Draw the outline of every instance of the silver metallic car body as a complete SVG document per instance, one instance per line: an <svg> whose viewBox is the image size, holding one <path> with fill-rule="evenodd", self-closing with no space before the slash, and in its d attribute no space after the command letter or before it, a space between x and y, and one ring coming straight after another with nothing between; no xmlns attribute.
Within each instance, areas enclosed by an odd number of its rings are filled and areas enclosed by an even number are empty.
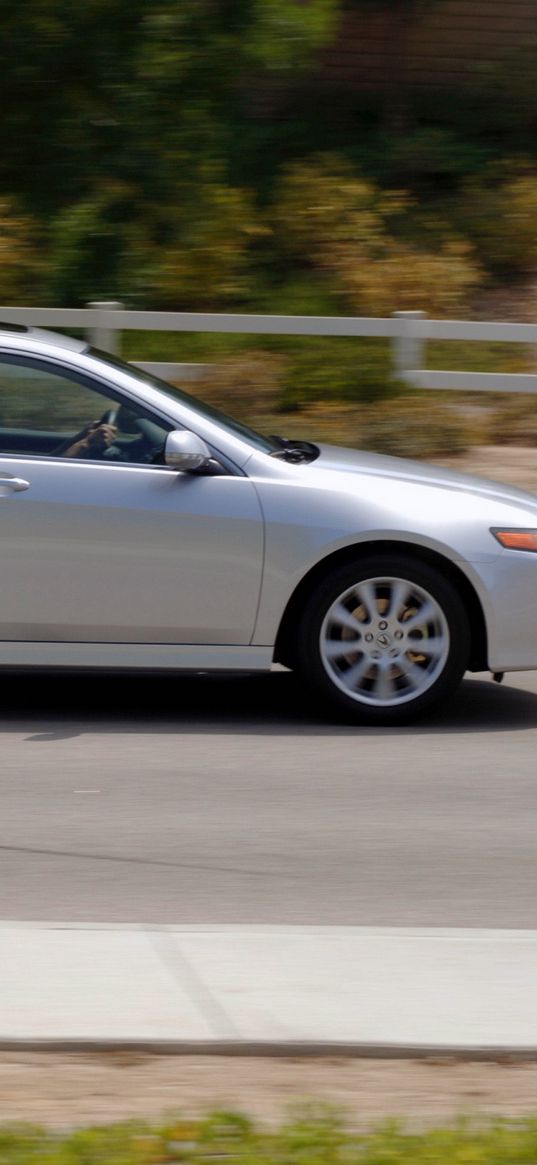
<svg viewBox="0 0 537 1165"><path fill-rule="evenodd" d="M295 465L268 455L241 436L154 387L86 352L85 346L35 331L25 334L0 333L0 355L33 357L95 380L127 401L138 401L171 426L195 432L232 471L225 476L195 476L163 466L65 459L39 455L0 454L0 665L222 669L270 669L280 626L289 601L305 578L352 550L387 542L409 555L424 552L453 567L477 596L485 621L488 665L493 672L537 668L537 554L502 549L490 531L494 527L537 528L537 497L511 488L408 461L326 446L316 461Z"/></svg>

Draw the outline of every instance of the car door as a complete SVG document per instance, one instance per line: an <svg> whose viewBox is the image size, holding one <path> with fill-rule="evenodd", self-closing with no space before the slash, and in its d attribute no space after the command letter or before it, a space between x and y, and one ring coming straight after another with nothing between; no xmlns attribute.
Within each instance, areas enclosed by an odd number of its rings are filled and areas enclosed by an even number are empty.
<svg viewBox="0 0 537 1165"><path fill-rule="evenodd" d="M3 357L0 363L0 639L22 641L181 644L249 644L253 631L262 575L263 523L255 488L244 475L194 476L151 463L146 443L129 433L117 436L108 447L80 449L83 430L119 404L108 389L102 389L65 369L28 358ZM146 422L165 437L166 425L146 411Z"/></svg>

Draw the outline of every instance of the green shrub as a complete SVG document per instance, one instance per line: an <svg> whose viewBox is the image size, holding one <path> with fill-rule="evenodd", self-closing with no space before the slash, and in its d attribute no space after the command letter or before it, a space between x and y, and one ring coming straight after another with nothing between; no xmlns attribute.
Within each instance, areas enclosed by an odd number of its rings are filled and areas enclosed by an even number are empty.
<svg viewBox="0 0 537 1165"><path fill-rule="evenodd" d="M276 70L303 66L310 62L316 50L329 41L337 26L339 7L337 0L309 0L306 6L302 0L254 0L252 30L245 29L243 48L253 59L256 64Z"/></svg>
<svg viewBox="0 0 537 1165"><path fill-rule="evenodd" d="M399 391L400 386L393 376L388 345L383 341L334 339L315 337L297 340L282 337L280 343L269 350L253 349L231 356L218 358L202 380L191 385L192 391L210 402L242 419L263 413L292 412L316 402L367 402L384 400Z"/></svg>
<svg viewBox="0 0 537 1165"><path fill-rule="evenodd" d="M266 233L254 210L252 199L246 191L230 187L221 182L210 181L201 186L195 203L183 203L178 195L177 205L168 208L165 218L168 238L164 244L155 241L146 280L146 293L158 307L171 310L200 307L218 310L239 301L252 292L251 251L253 243ZM129 266L136 265L137 257L135 247L131 252ZM125 284L128 289L131 280L126 277Z"/></svg>
<svg viewBox="0 0 537 1165"><path fill-rule="evenodd" d="M125 224L131 216L130 202L132 195L128 188L118 183L106 183L84 198L61 211L51 225L47 264L49 295L53 303L74 306L93 300L119 299L121 290L118 272L125 240Z"/></svg>
<svg viewBox="0 0 537 1165"><path fill-rule="evenodd" d="M465 125L461 122L455 126L418 124L404 135L389 139L385 169L388 176L393 175L398 182L403 182L411 191L434 197L439 193L456 190L461 181L483 168L484 163L490 159L490 148L481 142L477 144L465 135Z"/></svg>
<svg viewBox="0 0 537 1165"><path fill-rule="evenodd" d="M248 193L214 180L202 181L195 200L179 187L172 203L155 205L146 202L138 208L136 192L123 183L105 183L86 198L61 213L52 227L49 262L52 298L72 305L94 299L119 299L127 304L174 310L205 308L221 309L240 300L251 288L250 268L252 243L264 233Z"/></svg>
<svg viewBox="0 0 537 1165"><path fill-rule="evenodd" d="M290 276L281 280L265 281L264 286L260 279L258 287L254 294L251 310L263 314L328 316L340 314L341 304L338 300L338 294L330 284L322 272L308 271L292 272Z"/></svg>
<svg viewBox="0 0 537 1165"><path fill-rule="evenodd" d="M537 172L529 170L501 181L496 168L481 180L467 182L458 213L460 225L472 239L482 262L494 273L501 276L532 273L537 265ZM508 168L506 164L501 167L504 172Z"/></svg>
<svg viewBox="0 0 537 1165"><path fill-rule="evenodd" d="M400 386L393 373L389 345L384 341L372 340L332 339L321 337L313 337L299 345L294 345L293 350L288 353L288 361L283 380L280 404L281 410L288 411L318 401L350 401L359 402L380 401L394 394Z"/></svg>
<svg viewBox="0 0 537 1165"><path fill-rule="evenodd" d="M414 1132L395 1122L389 1122L369 1134L350 1131L338 1116L326 1106L318 1105L277 1128L259 1128L241 1114L219 1113L197 1122L174 1119L151 1125L138 1121L56 1135L39 1128L6 1128L0 1134L1 1165L172 1165L181 1161L185 1165L222 1160L232 1165L534 1165L537 1160L537 1121L530 1119L473 1124L462 1120L453 1126Z"/></svg>

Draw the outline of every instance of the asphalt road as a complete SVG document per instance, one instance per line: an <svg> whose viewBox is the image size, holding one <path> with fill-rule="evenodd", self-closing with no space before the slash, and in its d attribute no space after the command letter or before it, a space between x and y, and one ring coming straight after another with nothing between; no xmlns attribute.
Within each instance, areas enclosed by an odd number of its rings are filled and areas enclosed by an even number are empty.
<svg viewBox="0 0 537 1165"><path fill-rule="evenodd" d="M412 926L537 927L537 674L512 675L499 688L486 677L468 678L450 710L415 728L402 730L353 729L317 719L289 673L250 678L71 678L10 676L3 679L0 730L0 919L175 923L269 922Z"/></svg>

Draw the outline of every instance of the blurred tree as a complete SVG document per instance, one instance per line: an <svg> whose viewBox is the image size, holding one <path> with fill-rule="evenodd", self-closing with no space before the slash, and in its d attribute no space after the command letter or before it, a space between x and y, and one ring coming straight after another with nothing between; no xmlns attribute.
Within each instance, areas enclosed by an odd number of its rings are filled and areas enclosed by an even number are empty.
<svg viewBox="0 0 537 1165"><path fill-rule="evenodd" d="M23 5L1 0L0 89L4 147L0 159L0 191L18 197L27 211L49 221L56 269L53 294L72 301L87 294L125 294L117 282L126 249L135 238L146 253L149 268L157 262L151 250L180 252L212 225L200 216L213 216L215 236L240 217L241 192L226 198L201 194L204 183L216 191L228 183L227 160L230 135L236 130L242 93L238 81L247 70L290 69L305 65L334 27L340 0L147 0L26 0ZM233 284L233 270L220 272L223 283ZM233 248L229 248L228 263L233 268Z"/></svg>
<svg viewBox="0 0 537 1165"><path fill-rule="evenodd" d="M0 0L0 92L4 148L0 156L0 197L10 209L10 254L19 254L26 269L38 252L40 279L31 278L32 298L71 305L89 298L120 298L134 304L173 307L259 302L284 295L286 279L337 309L343 290L352 304L377 294L358 277L357 246L365 247L379 286L399 287L394 271L417 262L414 250L387 253L388 240L397 235L396 203L381 199L377 181L365 183L361 172L421 195L416 176L433 163L441 192L455 169L451 185L456 195L475 162L466 140L427 126L409 134L408 33L414 23L438 0L26 0ZM311 70L308 88L293 84L298 68L306 72L322 45L334 37L342 11L374 8L383 13L389 66L383 98L384 124L378 128L378 110L354 120L352 100L331 103L324 92L309 101L319 76ZM280 182L291 164L334 149L353 161L353 175L322 170L314 176L318 207L312 218L304 215L309 182ZM283 77L287 100L268 124L247 115L251 89L263 79ZM454 281L463 285L469 253L448 248L443 256ZM488 265L490 249L467 215L456 233L475 238ZM525 189L517 192L529 227L534 197ZM323 232L323 264L314 261L320 250L313 233ZM10 287L23 288L11 260ZM440 247L451 235L442 222ZM409 206L407 221L420 211Z"/></svg>

